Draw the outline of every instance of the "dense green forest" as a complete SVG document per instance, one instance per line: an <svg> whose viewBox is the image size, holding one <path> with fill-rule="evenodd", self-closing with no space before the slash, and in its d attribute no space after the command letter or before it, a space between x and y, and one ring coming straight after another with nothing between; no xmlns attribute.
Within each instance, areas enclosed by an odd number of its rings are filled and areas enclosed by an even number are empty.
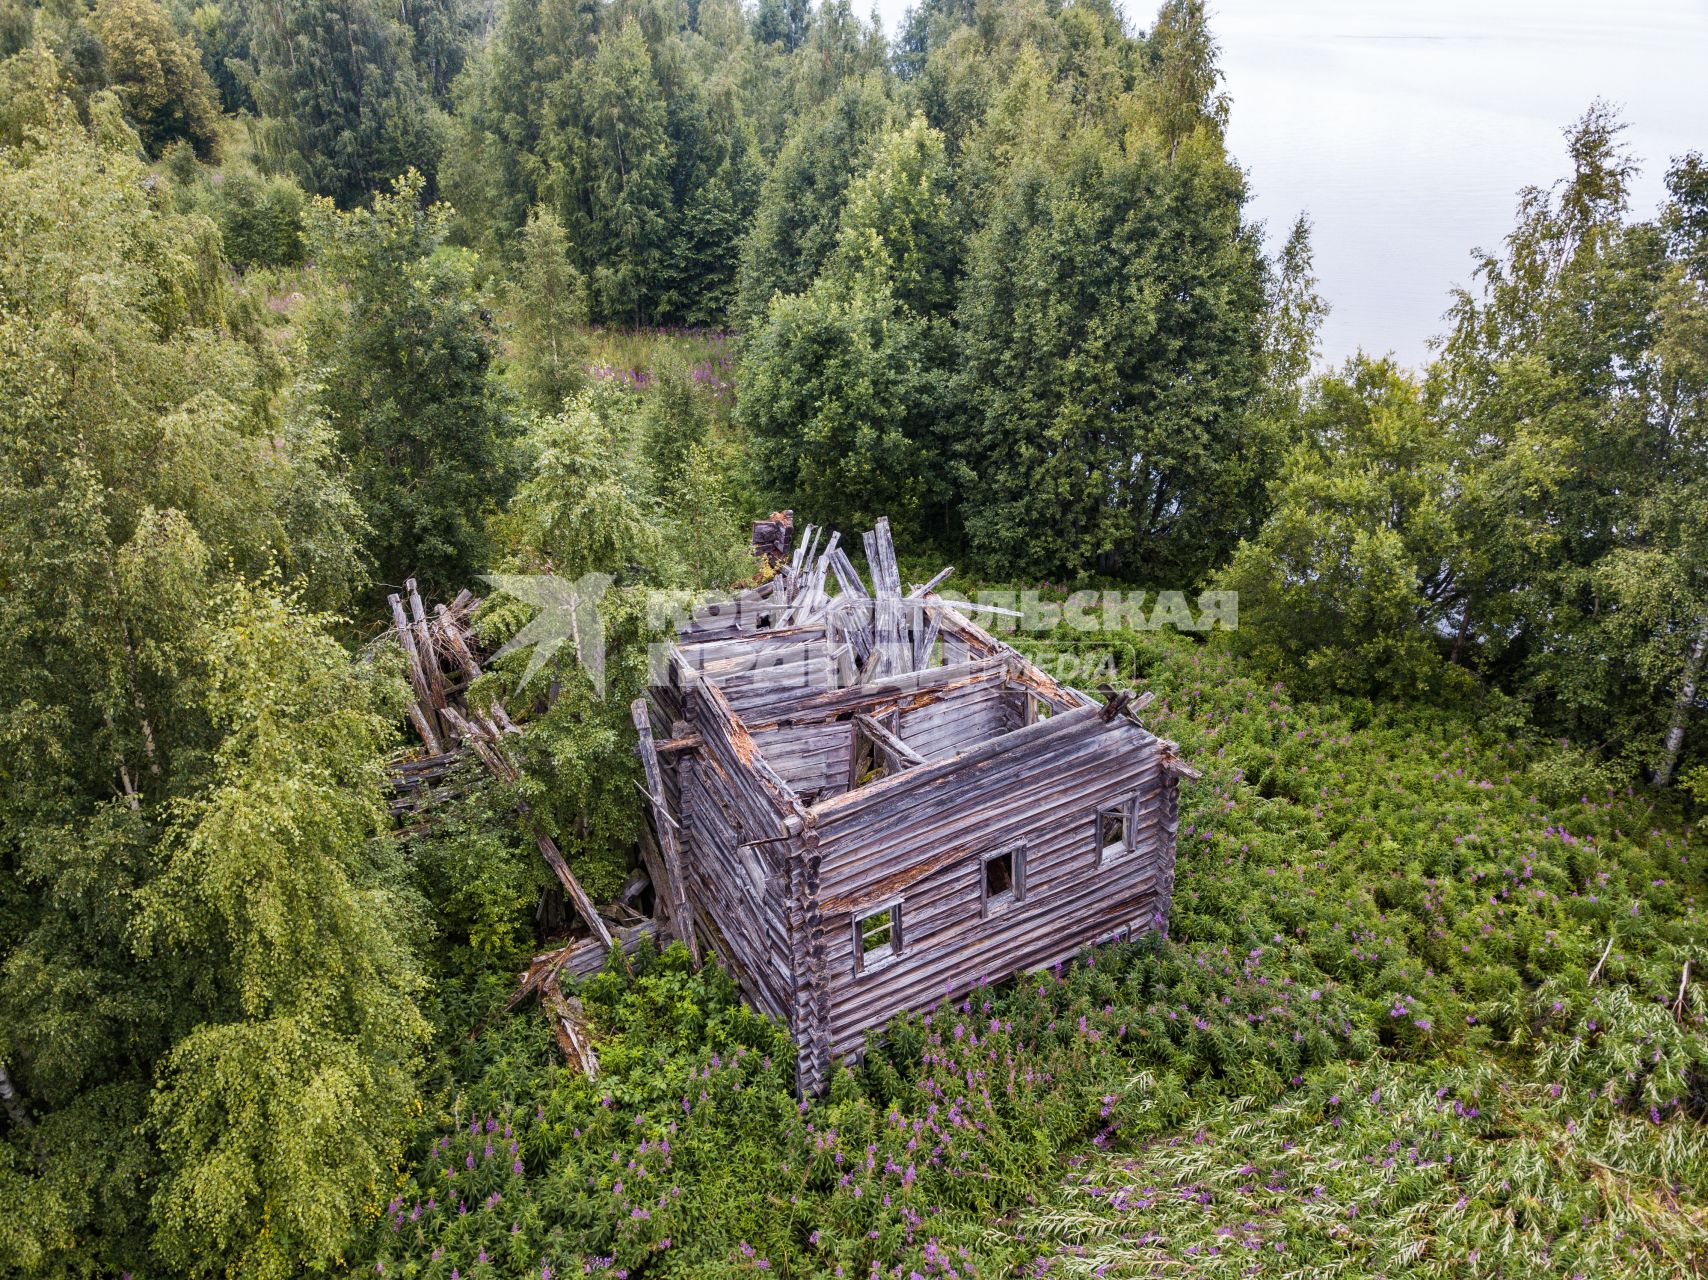
<svg viewBox="0 0 1708 1280"><path fill-rule="evenodd" d="M1565 129L1559 174L1521 175L1513 229L1452 295L1427 368L1370 355L1322 369L1309 227L1254 223L1203 0L1125 16L1105 0L922 0L893 42L843 0L0 0L0 1223L3 1276L884 1277L1241 1275L1678 1276L1708 1269L1708 924L1699 822L1708 793L1708 163L1664 156L1665 204L1636 210L1618 115L1598 102ZM1237 590L1237 630L1107 630L1096 641L1205 776L1184 793L1177 888L1167 931L904 1018L819 1100L798 1100L786 1030L744 1007L727 975L673 947L579 983L604 1069L592 1082L565 1068L537 1011L504 1008L529 957L575 924L515 810L521 800L598 901L621 892L644 818L627 703L642 686L658 609L752 576L746 522L778 507L852 533L887 514L905 551L973 586ZM573 663L506 658L472 690L524 708L514 783L469 770L428 822L392 818L384 765L405 748L405 686L383 599L411 576L441 600L493 573L607 574L603 687ZM529 621L527 604L495 592L475 620L494 649Z"/></svg>

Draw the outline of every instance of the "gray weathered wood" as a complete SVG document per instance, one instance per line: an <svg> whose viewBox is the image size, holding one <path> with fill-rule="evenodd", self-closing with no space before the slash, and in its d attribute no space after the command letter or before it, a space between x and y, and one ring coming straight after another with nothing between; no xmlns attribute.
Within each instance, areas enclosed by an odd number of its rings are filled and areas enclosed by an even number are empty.
<svg viewBox="0 0 1708 1280"><path fill-rule="evenodd" d="M660 833L674 831L680 845L686 908L757 1007L788 1021L797 1044L797 1084L805 1095L824 1089L836 1055L858 1052L866 1035L899 1013L1072 954L1083 945L1165 927L1173 885L1179 780L1197 773L1136 718L1150 697L1112 688L1101 701L1061 684L932 592L949 570L903 596L887 520L863 536L872 586L869 593L833 535L810 527L777 577L769 625L684 629L668 678L635 713L637 727L668 727L667 752L652 748L661 780L646 787ZM902 913L901 948L881 965L856 964L856 920L891 903ZM986 863L995 856L1011 860L1012 893L986 894ZM1125 813L1122 841L1106 849L1100 814L1108 808ZM882 776L862 782L868 751ZM1050 711L1028 724L1029 705ZM945 666L929 667L940 645Z"/></svg>
<svg viewBox="0 0 1708 1280"><path fill-rule="evenodd" d="M701 962L700 950L686 896L681 855L677 838L677 823L670 813L666 801L661 769L654 747L648 710L643 696L631 704L631 715L637 731L637 747L646 781L645 788L650 800L657 828L657 839L663 858L664 884L655 884L655 888L669 897L672 918L677 921L681 939L688 949L695 967Z"/></svg>
<svg viewBox="0 0 1708 1280"><path fill-rule="evenodd" d="M892 758L892 767L898 768L927 763L927 758L904 742L888 728L867 714L859 713L854 716L854 720L870 738Z"/></svg>

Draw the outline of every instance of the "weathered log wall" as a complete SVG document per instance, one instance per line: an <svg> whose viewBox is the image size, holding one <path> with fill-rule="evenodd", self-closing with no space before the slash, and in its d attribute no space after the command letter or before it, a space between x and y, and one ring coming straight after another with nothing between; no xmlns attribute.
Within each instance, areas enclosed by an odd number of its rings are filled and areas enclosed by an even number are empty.
<svg viewBox="0 0 1708 1280"><path fill-rule="evenodd" d="M765 763L753 739L716 686L680 663L677 672L687 727L701 739L700 748L678 762L679 822L685 850L685 888L701 929L708 934L758 1007L785 1020L793 1008L795 962L787 915L785 866L799 854L799 835L804 825L804 812L788 786Z"/></svg>
<svg viewBox="0 0 1708 1280"><path fill-rule="evenodd" d="M1070 955L1085 943L1128 927L1148 928L1165 916L1171 887L1176 783L1159 741L1124 717L1105 723L1095 711L1066 712L1015 732L958 761L913 769L814 806L812 817L820 858L818 907L826 926L825 982L830 990L829 1050L834 1055L856 1050L866 1031L949 994ZM875 908L900 901L901 954L857 969L854 921ZM1024 896L986 910L983 898L984 855L1017 848L1024 849ZM1101 859L1096 818L1102 808L1134 801L1136 850Z"/></svg>

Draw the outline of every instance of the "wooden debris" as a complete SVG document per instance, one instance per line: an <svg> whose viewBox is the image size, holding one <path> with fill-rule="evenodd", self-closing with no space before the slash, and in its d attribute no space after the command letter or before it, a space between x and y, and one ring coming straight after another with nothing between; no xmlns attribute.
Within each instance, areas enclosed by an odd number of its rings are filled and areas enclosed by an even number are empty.
<svg viewBox="0 0 1708 1280"><path fill-rule="evenodd" d="M555 1039L568 1065L589 1079L597 1078L599 1063L593 1048L582 1005L578 999L565 996L554 980L547 985L542 993L542 1001L548 1013Z"/></svg>
<svg viewBox="0 0 1708 1280"><path fill-rule="evenodd" d="M792 511L773 512L767 520L753 522L752 531L752 543L756 556L776 567L788 558L793 519Z"/></svg>
<svg viewBox="0 0 1708 1280"><path fill-rule="evenodd" d="M437 608L431 625L413 577L407 581L408 613L401 595L388 597L396 636L408 664L410 685L416 696L408 714L429 755L423 760L398 762L393 768L394 789L393 812L415 810L432 788L423 781L449 773L464 750L473 755L498 781L513 785L522 776L502 739L519 731L501 704L494 702L489 715L472 710L461 697L451 697L445 678L447 668L459 673L465 687L481 674L467 621L480 601L464 590L450 605ZM515 807L571 904L606 950L615 946L610 930L550 836L541 829L525 803L518 799ZM398 792L410 792L409 800L400 806Z"/></svg>
<svg viewBox="0 0 1708 1280"><path fill-rule="evenodd" d="M696 967L700 962L700 951L683 884L683 872L677 836L678 824L670 813L665 794L662 773L652 739L650 717L645 697L636 699L631 706L631 715L637 731L637 747L646 781L645 788L656 823L658 844L662 854L664 883L655 883L656 890L668 897L671 915Z"/></svg>

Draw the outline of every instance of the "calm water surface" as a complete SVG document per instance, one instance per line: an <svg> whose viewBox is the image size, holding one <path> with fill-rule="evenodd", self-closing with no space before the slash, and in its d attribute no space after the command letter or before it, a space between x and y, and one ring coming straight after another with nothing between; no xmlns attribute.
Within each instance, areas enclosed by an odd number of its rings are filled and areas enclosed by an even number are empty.
<svg viewBox="0 0 1708 1280"><path fill-rule="evenodd" d="M1229 147L1251 176L1254 215L1267 221L1273 244L1301 209L1312 218L1321 289L1333 308L1323 334L1323 357L1333 363L1360 347L1415 363L1426 358L1453 285L1468 283L1473 247L1495 248L1512 225L1518 188L1548 184L1567 171L1561 130L1599 96L1617 105L1630 125L1625 138L1644 164L1633 193L1633 207L1646 215L1657 206L1668 159L1690 150L1708 151L1708 3L1664 0L1598 4L1529 0L1347 3L1343 0L1221 0L1212 11L1233 106Z"/></svg>

